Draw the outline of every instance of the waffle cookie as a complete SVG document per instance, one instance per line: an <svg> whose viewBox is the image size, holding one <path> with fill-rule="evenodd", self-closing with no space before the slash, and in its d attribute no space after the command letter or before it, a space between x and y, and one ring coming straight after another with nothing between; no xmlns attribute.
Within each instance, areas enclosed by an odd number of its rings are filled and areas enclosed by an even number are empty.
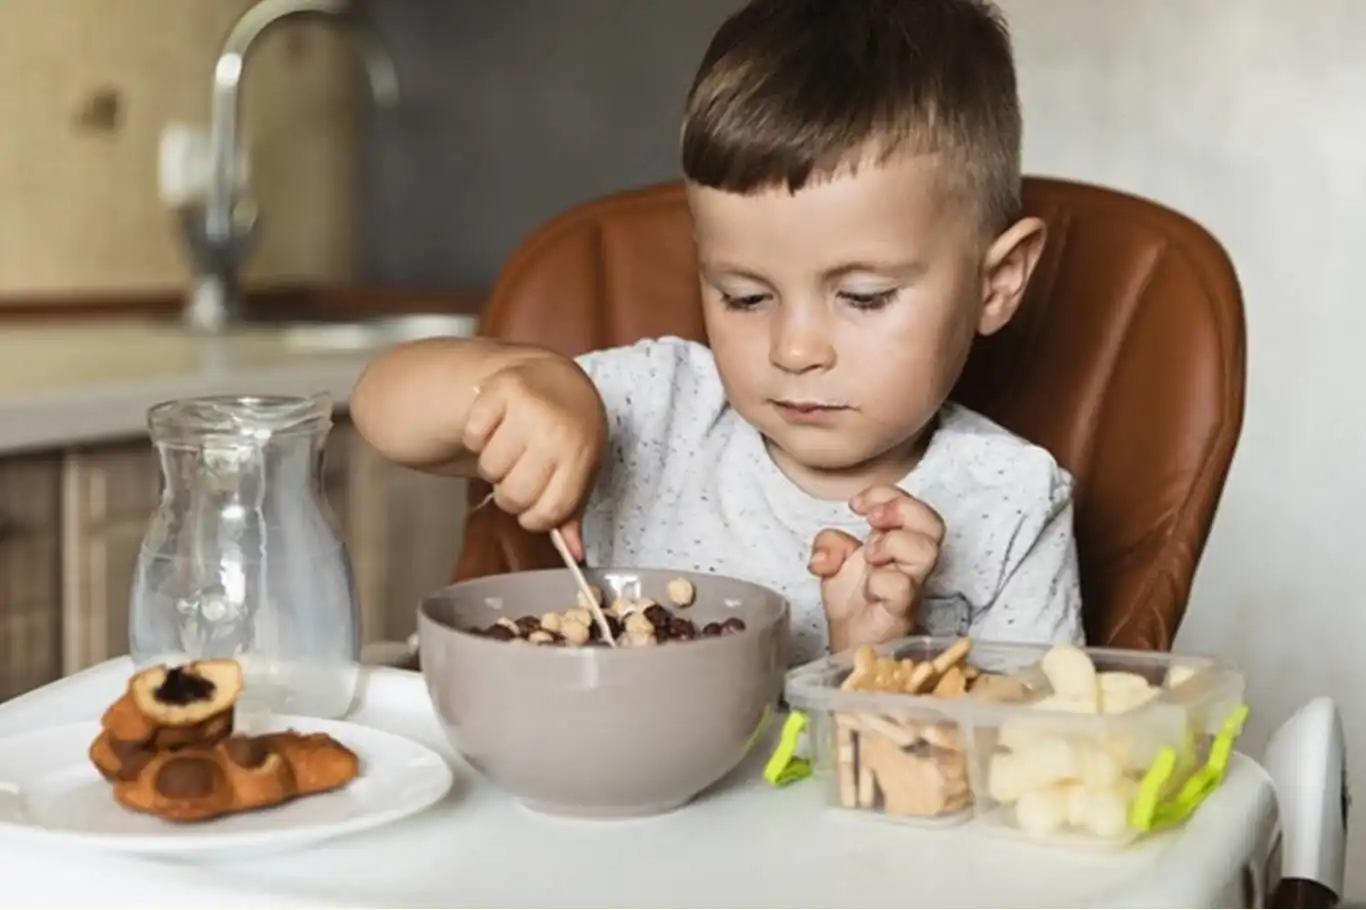
<svg viewBox="0 0 1366 910"><path fill-rule="evenodd" d="M114 782L114 798L121 806L175 822L193 822L280 805L293 799L341 788L359 775L358 756L326 734L302 734L291 731L254 737L233 736L211 746L156 753L133 777Z"/></svg>
<svg viewBox="0 0 1366 910"><path fill-rule="evenodd" d="M139 672L101 718L101 730L89 748L89 760L112 786L115 800L126 808L177 822L192 822L279 805L293 799L340 788L359 775L359 761L355 753L326 734L289 731L255 736L234 735L234 708L244 686L240 665L234 660L205 660L174 667L155 667Z"/></svg>

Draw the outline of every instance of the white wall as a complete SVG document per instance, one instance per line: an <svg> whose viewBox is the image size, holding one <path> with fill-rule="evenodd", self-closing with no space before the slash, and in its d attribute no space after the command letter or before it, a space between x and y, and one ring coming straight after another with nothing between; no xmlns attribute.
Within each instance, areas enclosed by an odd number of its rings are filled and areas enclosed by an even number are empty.
<svg viewBox="0 0 1366 910"><path fill-rule="evenodd" d="M1366 603L1366 533L1366 424L1357 411L1366 387L1366 4L1357 0L1002 0L1016 38L1025 107L1027 169L1105 183L1150 196L1195 217L1227 244L1244 284L1249 331L1249 378L1245 430L1177 647L1211 651L1234 660L1247 672L1254 718L1244 747L1259 753L1268 734L1298 703L1325 692L1338 698L1345 716L1353 786L1366 794ZM1357 825L1349 846L1348 894L1366 896L1366 826Z"/></svg>

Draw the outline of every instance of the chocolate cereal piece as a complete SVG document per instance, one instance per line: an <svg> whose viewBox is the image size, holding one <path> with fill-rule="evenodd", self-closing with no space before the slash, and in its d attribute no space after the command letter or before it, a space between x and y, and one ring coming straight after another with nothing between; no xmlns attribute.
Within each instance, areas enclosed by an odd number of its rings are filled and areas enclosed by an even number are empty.
<svg viewBox="0 0 1366 910"><path fill-rule="evenodd" d="M624 632L623 625L619 618L609 613L604 614L607 625L612 635L614 641L620 639ZM590 634L589 643L598 643L607 644L601 638L601 632L598 624L595 622L589 625L589 632Z"/></svg>
<svg viewBox="0 0 1366 910"><path fill-rule="evenodd" d="M670 626L672 618L672 614L663 606L656 604L647 608L644 612L645 617L655 629L657 634L660 629L666 629Z"/></svg>
<svg viewBox="0 0 1366 910"><path fill-rule="evenodd" d="M485 636L498 641L508 641L516 638L519 636L505 626L495 624L487 628L483 633Z"/></svg>

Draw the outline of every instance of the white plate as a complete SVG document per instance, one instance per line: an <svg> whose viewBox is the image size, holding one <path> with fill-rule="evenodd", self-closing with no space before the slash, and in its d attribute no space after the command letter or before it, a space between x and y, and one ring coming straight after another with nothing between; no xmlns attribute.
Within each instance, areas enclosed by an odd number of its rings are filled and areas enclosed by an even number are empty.
<svg viewBox="0 0 1366 910"><path fill-rule="evenodd" d="M389 823L420 811L442 799L454 782L450 766L437 752L406 738L357 724L280 715L252 733L288 729L327 733L358 754L361 775L342 789L295 800L278 807L189 824L175 824L123 808L114 801L111 788L89 761L87 748L100 731L100 724L92 722L51 727L0 739L0 836L47 842L54 846L89 846L145 855L192 858L283 851Z"/></svg>

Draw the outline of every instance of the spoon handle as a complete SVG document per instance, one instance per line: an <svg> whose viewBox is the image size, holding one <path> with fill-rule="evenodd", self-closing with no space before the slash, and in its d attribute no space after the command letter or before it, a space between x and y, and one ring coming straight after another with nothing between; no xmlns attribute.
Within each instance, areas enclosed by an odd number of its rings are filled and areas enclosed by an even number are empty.
<svg viewBox="0 0 1366 910"><path fill-rule="evenodd" d="M550 531L551 540L563 561L573 577L597 624L602 638L612 647L617 647L598 598L594 594L568 547L560 530L557 528Z"/></svg>

